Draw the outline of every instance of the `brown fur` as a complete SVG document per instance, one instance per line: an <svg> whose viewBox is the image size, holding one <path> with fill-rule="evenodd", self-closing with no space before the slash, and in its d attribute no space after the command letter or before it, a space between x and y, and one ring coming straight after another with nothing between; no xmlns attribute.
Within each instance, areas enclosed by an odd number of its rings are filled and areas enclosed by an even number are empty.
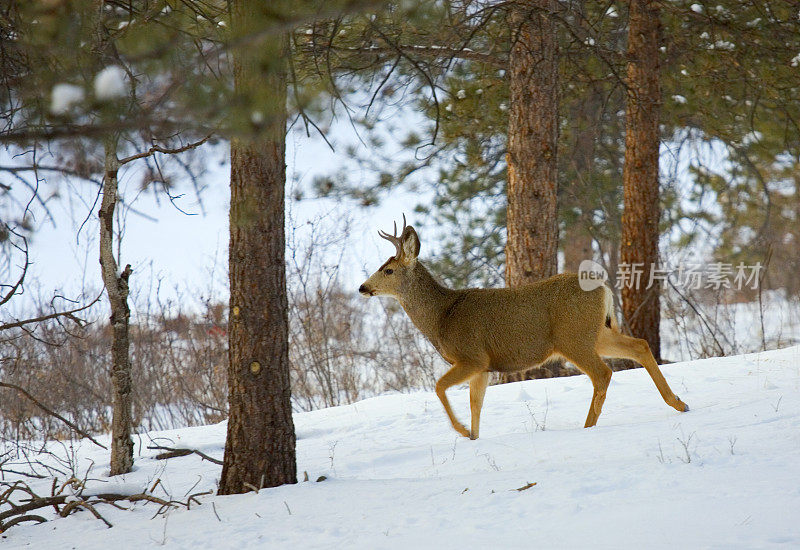
<svg viewBox="0 0 800 550"><path fill-rule="evenodd" d="M651 353L646 341L620 334L614 318L612 295L605 286L587 292L580 288L577 274L562 274L528 285L515 288L453 290L440 285L417 259L420 243L413 226L404 227L400 237L381 235L397 246L397 255L389 259L358 290L367 296L386 295L396 297L414 324L452 366L436 384L436 391L455 430L462 435L474 439L478 437L480 412L490 372L519 372L538 365L555 356L565 357L590 377L595 389L585 427L594 426L601 412L612 371L600 357L628 358L642 364L650 375L666 403L681 412L689 409L670 389ZM450 386L469 381L470 386L471 430L467 430L455 417L445 392Z"/></svg>

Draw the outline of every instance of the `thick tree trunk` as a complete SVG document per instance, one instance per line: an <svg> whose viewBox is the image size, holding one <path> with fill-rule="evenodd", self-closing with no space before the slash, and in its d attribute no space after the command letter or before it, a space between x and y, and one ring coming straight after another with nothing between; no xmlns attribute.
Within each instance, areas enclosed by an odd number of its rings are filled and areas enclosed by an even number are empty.
<svg viewBox="0 0 800 550"><path fill-rule="evenodd" d="M287 303L284 257L285 251L284 212L286 104L286 75L282 66L287 54L285 41L281 39L279 44L264 44L235 51L234 80L237 94L250 100L264 101L264 124L257 136L250 139L233 139L231 145L231 188L229 266L230 291L229 332L229 416L224 461L219 488L219 494L243 493L250 490L296 482L295 437L290 398ZM240 31L259 19L258 3L253 0L237 0L234 4L234 23Z"/></svg>
<svg viewBox="0 0 800 550"><path fill-rule="evenodd" d="M506 283L509 287L536 281L554 275L557 270L558 229L557 224L557 151L558 129L558 47L555 21L552 15L557 6L556 0L520 0L511 7L509 18L512 40L508 72L510 98L507 155L508 178L507 201Z"/></svg>
<svg viewBox="0 0 800 550"><path fill-rule="evenodd" d="M507 148L507 169L508 173L507 210L506 282L509 287L537 281L557 273L558 228L557 223L557 152L558 130L558 46L555 20L552 15L558 6L556 0L520 0L511 6L508 18L512 42L508 71L510 100ZM546 367L502 377L502 381L509 382L534 377L538 378L563 372L563 366L556 365L552 368Z"/></svg>
<svg viewBox="0 0 800 550"><path fill-rule="evenodd" d="M660 285L656 283L647 290L651 268L658 266L658 250L660 207L659 202L659 123L661 97L659 77L659 57L660 27L658 2L651 0L631 0L629 12L628 59L627 75L628 81L626 120L626 147L623 174L624 196L624 210L622 222L621 264L639 265L643 270L639 284L625 285L622 289L623 313L631 334L647 340L656 359L660 358L659 318L659 303Z"/></svg>
<svg viewBox="0 0 800 550"><path fill-rule="evenodd" d="M592 213L598 206L593 200L596 195L593 191L596 147L600 137L600 117L606 97L598 84L590 83L582 101L572 102L568 121L573 139L571 148L567 153L568 176L562 184L561 193L568 204L577 208L578 216L573 222L565 225L563 237L561 241L564 258L564 271L577 272L581 261L594 259L593 242L591 230L593 224ZM578 25L586 37L591 31L585 11L585 1L580 1L571 5Z"/></svg>
<svg viewBox="0 0 800 550"><path fill-rule="evenodd" d="M103 184L103 196L99 212L100 224L100 245L99 256L103 281L109 300L111 310L112 342L112 363L111 367L113 396L110 474L117 475L130 472L133 465L133 441L131 436L133 429L131 396L132 388L131 366L129 355L129 322L130 312L127 302L129 290L128 282L132 271L129 264L120 274L113 252L113 222L118 190L117 172L119 165L117 157L117 137L108 137L105 142L105 172Z"/></svg>

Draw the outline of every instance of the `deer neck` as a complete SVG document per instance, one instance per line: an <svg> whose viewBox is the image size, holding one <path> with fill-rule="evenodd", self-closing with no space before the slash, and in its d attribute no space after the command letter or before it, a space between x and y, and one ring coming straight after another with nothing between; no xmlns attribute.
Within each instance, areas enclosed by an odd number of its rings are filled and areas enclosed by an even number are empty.
<svg viewBox="0 0 800 550"><path fill-rule="evenodd" d="M400 304L406 312L413 323L434 345L438 347L440 321L443 313L452 303L455 298L455 291L451 290L437 282L434 278L421 263L417 262L414 268L413 277L402 289L397 298Z"/></svg>

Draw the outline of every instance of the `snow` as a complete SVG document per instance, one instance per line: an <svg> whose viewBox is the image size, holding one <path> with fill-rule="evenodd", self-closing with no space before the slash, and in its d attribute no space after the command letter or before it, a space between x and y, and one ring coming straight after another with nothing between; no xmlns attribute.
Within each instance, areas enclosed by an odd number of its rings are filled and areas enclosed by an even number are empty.
<svg viewBox="0 0 800 550"><path fill-rule="evenodd" d="M693 12L698 13L702 13L703 11L703 7L699 4L695 3L690 6L690 8Z"/></svg>
<svg viewBox="0 0 800 550"><path fill-rule="evenodd" d="M96 99L103 101L108 101L127 96L127 76L124 70L118 66L110 66L105 68L96 75L94 82L94 91Z"/></svg>
<svg viewBox="0 0 800 550"><path fill-rule="evenodd" d="M747 146L757 142L761 141L763 137L763 133L754 130L744 135L741 141L742 144Z"/></svg>
<svg viewBox="0 0 800 550"><path fill-rule="evenodd" d="M166 548L655 548L787 548L800 546L800 460L800 345L782 350L664 365L663 372L676 393L693 408L681 414L664 404L644 369L615 373L597 427L582 429L592 392L586 376L533 381L488 388L479 441L455 436L434 393L390 394L339 407L295 414L299 478L307 471L310 481L238 496L200 496L201 504L153 518L157 506L138 503L124 511L100 504L97 508L114 526L111 530L85 510L61 519L50 510L39 510L52 522L14 526L4 533L3 548L38 548L125 549L162 545ZM223 424L144 434L136 439L135 472L111 479L98 466L92 473L89 491L137 492L161 479L156 495L184 500L188 494L215 489L221 468L194 455L160 461L147 445L187 446L221 459L227 427ZM107 464L107 452L84 442L77 447L75 468L81 478L91 463ZM460 420L468 420L468 390L455 388L449 395ZM26 480L38 491L49 494L50 480Z"/></svg>
<svg viewBox="0 0 800 550"><path fill-rule="evenodd" d="M72 107L84 100L84 89L78 86L66 83L59 83L52 88L50 109L53 114L58 115L62 115L67 114Z"/></svg>
<svg viewBox="0 0 800 550"><path fill-rule="evenodd" d="M675 94L677 95L672 95L672 100L679 104L683 104L687 103L687 99L684 96Z"/></svg>

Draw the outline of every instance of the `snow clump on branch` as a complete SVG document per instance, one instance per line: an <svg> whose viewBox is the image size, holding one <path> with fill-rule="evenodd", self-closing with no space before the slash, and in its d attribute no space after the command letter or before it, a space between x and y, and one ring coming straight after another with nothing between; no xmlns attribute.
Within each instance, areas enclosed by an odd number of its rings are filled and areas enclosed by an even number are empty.
<svg viewBox="0 0 800 550"><path fill-rule="evenodd" d="M84 91L81 87L71 84L63 83L59 83L52 88L50 110L55 115L64 115L76 104L84 100Z"/></svg>
<svg viewBox="0 0 800 550"><path fill-rule="evenodd" d="M124 70L120 66L113 65L105 68L97 74L94 80L94 91L96 99L102 101L107 101L127 96L127 76Z"/></svg>

